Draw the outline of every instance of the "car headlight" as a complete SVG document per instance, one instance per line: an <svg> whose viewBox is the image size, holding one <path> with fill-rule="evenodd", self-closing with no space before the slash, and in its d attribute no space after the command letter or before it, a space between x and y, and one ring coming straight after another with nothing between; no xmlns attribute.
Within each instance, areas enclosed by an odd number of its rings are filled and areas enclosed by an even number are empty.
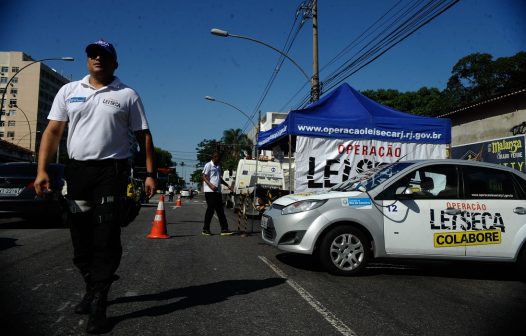
<svg viewBox="0 0 526 336"><path fill-rule="evenodd" d="M289 205L282 209L282 215L286 215L291 214L307 211L315 209L323 205L327 200L306 200L297 202L294 203Z"/></svg>

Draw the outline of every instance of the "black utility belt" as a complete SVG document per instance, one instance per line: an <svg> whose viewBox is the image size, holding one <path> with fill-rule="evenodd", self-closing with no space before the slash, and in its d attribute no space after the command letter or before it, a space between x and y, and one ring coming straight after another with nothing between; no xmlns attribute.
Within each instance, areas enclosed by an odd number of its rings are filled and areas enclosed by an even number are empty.
<svg viewBox="0 0 526 336"><path fill-rule="evenodd" d="M74 166L89 166L102 167L118 165L120 166L123 165L128 165L128 159L114 159L92 160L80 160L70 159L68 163L69 165Z"/></svg>

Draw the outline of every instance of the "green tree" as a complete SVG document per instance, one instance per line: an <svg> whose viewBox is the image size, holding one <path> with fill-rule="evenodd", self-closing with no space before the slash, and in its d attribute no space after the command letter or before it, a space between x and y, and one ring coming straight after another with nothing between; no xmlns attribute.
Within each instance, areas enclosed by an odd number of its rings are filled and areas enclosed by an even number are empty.
<svg viewBox="0 0 526 336"><path fill-rule="evenodd" d="M193 172L192 173L190 178L191 182L193 182L199 185L202 183L202 171L201 169L197 169Z"/></svg>
<svg viewBox="0 0 526 336"><path fill-rule="evenodd" d="M400 92L397 90L388 89L388 90L381 89L377 90L366 90L362 92L364 95L381 104L395 109L404 112L420 115L432 115L437 114L440 107L441 92L435 88L422 87L422 88L415 92Z"/></svg>
<svg viewBox="0 0 526 336"><path fill-rule="evenodd" d="M167 168L172 167L172 157L171 153L160 148L156 147L155 146L155 151L156 163L158 168Z"/></svg>
<svg viewBox="0 0 526 336"><path fill-rule="evenodd" d="M455 89L459 90L454 96L461 99L456 103L464 104L468 104L474 101L479 101L494 95L496 86L495 82L496 78L493 68L492 55L485 53L473 53L462 58L453 66L452 75L448 82L448 89ZM452 85L450 88L450 82Z"/></svg>
<svg viewBox="0 0 526 336"><path fill-rule="evenodd" d="M200 165L202 166L211 160L212 154L215 152L220 150L220 142L216 140L212 139L205 139L198 144L196 149L197 153L197 159Z"/></svg>
<svg viewBox="0 0 526 336"><path fill-rule="evenodd" d="M223 150L221 154L222 154L223 169L236 169L238 164L239 159L244 156L244 152L251 153L253 144L246 134L243 133L241 129L228 129L223 132L222 142L222 146Z"/></svg>
<svg viewBox="0 0 526 336"><path fill-rule="evenodd" d="M520 52L510 57L502 57L495 60L489 53L474 53L461 58L452 68L452 74L447 83L447 87L442 91L436 88L423 87L415 92L401 92L392 89L364 90L362 93L373 100L382 104L404 112L421 115L434 116L446 113L461 107L473 104L500 95L526 88L526 52Z"/></svg>
<svg viewBox="0 0 526 336"><path fill-rule="evenodd" d="M493 66L496 79L497 90L501 92L511 92L526 88L526 52L520 52L515 55L510 57L502 57L495 60Z"/></svg>
<svg viewBox="0 0 526 336"><path fill-rule="evenodd" d="M492 55L485 53L473 53L462 58L453 66L452 75L449 79L447 87L444 91L444 101L449 106L449 110L489 99L493 97L521 89L526 88L526 52L520 52L515 55L510 57L502 57L494 60Z"/></svg>

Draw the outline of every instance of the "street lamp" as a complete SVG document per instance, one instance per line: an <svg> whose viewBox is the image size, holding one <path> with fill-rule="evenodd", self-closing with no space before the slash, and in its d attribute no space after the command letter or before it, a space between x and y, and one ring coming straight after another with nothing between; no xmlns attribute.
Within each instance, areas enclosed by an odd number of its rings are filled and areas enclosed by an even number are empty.
<svg viewBox="0 0 526 336"><path fill-rule="evenodd" d="M312 80L311 79L301 67L289 56L284 52L262 41L250 37L234 34L232 34L226 31L217 28L213 28L212 30L211 28L211 34L222 37L232 37L244 39L252 41L270 48L279 53L293 63L303 75L306 79L308 81Z"/></svg>
<svg viewBox="0 0 526 336"><path fill-rule="evenodd" d="M13 104L9 106L12 107L19 109L18 110L22 113L26 120L28 126L29 132L29 149L33 154L32 145L32 140L31 134L33 133L31 127L29 120L25 112L19 107L15 104ZM30 156L33 158L33 155Z"/></svg>
<svg viewBox="0 0 526 336"><path fill-rule="evenodd" d="M315 101L319 99L320 94L319 89L319 81L317 63L317 47L315 47L314 52L315 61L313 62L314 66L314 75L310 78L303 69L289 56L284 52L264 42L254 38L230 33L226 31L216 28L211 29L211 34L222 37L231 37L249 40L265 46L277 52L286 58L293 63L296 67L303 75L306 79L307 82L311 81L311 101ZM317 42L315 40L315 45L317 46Z"/></svg>
<svg viewBox="0 0 526 336"><path fill-rule="evenodd" d="M40 133L40 131L37 131L33 132L27 133L20 138L18 140L15 145L19 145L20 142L27 136L32 134L36 134Z"/></svg>
<svg viewBox="0 0 526 336"><path fill-rule="evenodd" d="M53 60L70 61L74 61L74 57L61 57L59 58L48 58L37 60L34 61L26 65L18 70L8 81L2 94L2 97L0 101L0 108L3 108L5 95L7 91L9 85L14 78L23 70L33 64L45 61Z"/></svg>
<svg viewBox="0 0 526 336"><path fill-rule="evenodd" d="M235 109L244 115L252 124L256 129L257 127L256 125L253 121L247 114L240 109L233 105L227 102L222 101L210 96L205 96L204 99L215 102L221 103L229 106Z"/></svg>
<svg viewBox="0 0 526 336"><path fill-rule="evenodd" d="M258 177L258 163L259 159L257 143L257 138L259 134L259 124L260 116L258 116L258 123L257 127L254 122L247 114L237 107L227 102L216 99L210 96L206 96L203 98L209 101L216 102L223 104L224 104L233 108L244 115L252 124L256 130L255 153L256 158L255 175L255 184L253 194L253 204L255 207L256 201L256 189ZM251 232L253 232L254 222L254 215L252 218L251 228Z"/></svg>

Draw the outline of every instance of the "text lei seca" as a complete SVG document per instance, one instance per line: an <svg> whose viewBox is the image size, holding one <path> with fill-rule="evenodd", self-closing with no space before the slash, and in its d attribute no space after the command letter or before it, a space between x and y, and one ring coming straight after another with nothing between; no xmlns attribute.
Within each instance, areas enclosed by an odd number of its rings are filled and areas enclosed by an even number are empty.
<svg viewBox="0 0 526 336"><path fill-rule="evenodd" d="M430 209L430 226L431 230L464 230L453 232L442 232L434 234L434 247L438 248L443 247L470 246L478 245L501 244L501 233L505 231L505 225L502 217L500 213L493 213L488 211L486 204L481 204L477 202L447 202L447 208L453 208L463 210L459 215L447 215L443 209L440 214L436 214L434 209Z"/></svg>

